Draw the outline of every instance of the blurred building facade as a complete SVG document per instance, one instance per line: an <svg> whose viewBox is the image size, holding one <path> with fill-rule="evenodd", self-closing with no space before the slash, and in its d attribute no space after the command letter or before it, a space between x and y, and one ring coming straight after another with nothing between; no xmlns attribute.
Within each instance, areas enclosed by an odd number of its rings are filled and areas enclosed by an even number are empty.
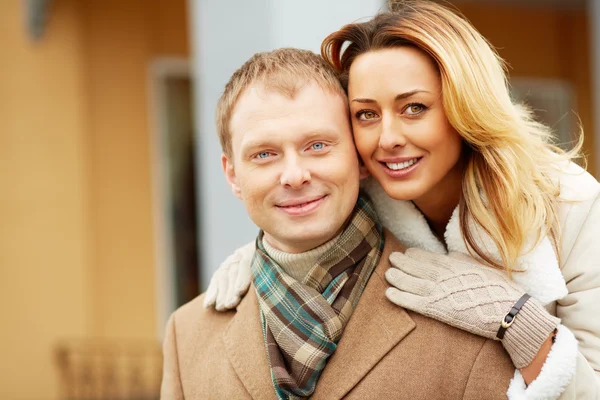
<svg viewBox="0 0 600 400"><path fill-rule="evenodd" d="M62 339L92 337L157 340L154 238L153 232L148 68L152 61L159 56L189 57L187 3L183 0L55 0L50 3L44 35L34 42L25 28L25 0L0 1L0 46L3 54L0 69L0 164L0 314L3 318L0 333L0 398L8 400L42 400L59 398L59 377L54 357L54 348Z"/></svg>
<svg viewBox="0 0 600 400"><path fill-rule="evenodd" d="M169 117L159 118L161 108L156 76L195 76L195 129L179 124L181 132L193 129L196 137L190 142L195 159L195 191L198 215L198 262L202 267L190 292L206 286L207 278L229 252L251 239L255 232L240 203L230 193L220 171L218 142L213 123L214 105L229 75L253 53L287 45L317 50L324 35L345 23L373 15L382 5L384 0L320 1L126 0L50 0L44 34L37 42L28 35L25 22L25 0L0 2L0 46L4 55L0 67L0 312L3 318L0 334L0 399L59 399L61 379L54 354L57 345L68 339L94 338L159 342L166 317L181 300L175 287L178 277L173 268L174 250L168 242L169 218L164 215L165 184L160 135ZM527 95L527 85L544 84L561 88L570 97L566 107L576 111L585 129L589 172L596 173L595 111L592 40L600 25L599 9L578 1L490 1L453 2L490 41L510 64L510 74ZM182 102L188 90L184 88L174 94ZM568 125L572 130L577 118L573 114Z"/></svg>

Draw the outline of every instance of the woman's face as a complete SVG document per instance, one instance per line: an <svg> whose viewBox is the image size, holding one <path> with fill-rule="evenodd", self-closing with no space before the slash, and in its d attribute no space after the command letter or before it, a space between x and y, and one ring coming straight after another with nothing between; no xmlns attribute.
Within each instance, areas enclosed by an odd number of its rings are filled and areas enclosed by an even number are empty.
<svg viewBox="0 0 600 400"><path fill-rule="evenodd" d="M365 53L356 58L350 68L348 90L355 143L367 169L380 183L389 196L398 200L432 200L449 195L448 191L460 190L461 168L458 162L461 156L462 139L447 120L442 103L441 81L438 70L431 58L421 51L412 47L397 47Z"/></svg>

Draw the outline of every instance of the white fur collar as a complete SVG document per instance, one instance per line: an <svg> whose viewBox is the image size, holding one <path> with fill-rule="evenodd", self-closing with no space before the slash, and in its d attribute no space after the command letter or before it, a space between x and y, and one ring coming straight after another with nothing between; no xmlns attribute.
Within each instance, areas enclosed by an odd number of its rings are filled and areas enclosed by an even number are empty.
<svg viewBox="0 0 600 400"><path fill-rule="evenodd" d="M422 213L409 201L400 201L391 199L373 178L368 178L362 181L362 186L373 202L381 223L387 228L404 244L409 247L418 247L429 251L443 254L452 251L469 254L464 240L460 231L458 207L454 211L446 229L445 236L446 246L438 240L429 227ZM564 297L568 292L565 282L559 267L556 255L549 239L545 236L540 243L530 251L524 253L518 258L516 269L525 271L513 273L513 278L525 291L545 305ZM475 235L479 237L479 243L491 257L500 260L498 249L490 237L481 229L474 229Z"/></svg>

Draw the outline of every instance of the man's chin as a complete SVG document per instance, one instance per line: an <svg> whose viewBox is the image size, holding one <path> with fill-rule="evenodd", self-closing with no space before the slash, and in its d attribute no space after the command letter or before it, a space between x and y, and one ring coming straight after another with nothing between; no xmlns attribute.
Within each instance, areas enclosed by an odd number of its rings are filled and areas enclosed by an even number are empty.
<svg viewBox="0 0 600 400"><path fill-rule="evenodd" d="M272 246L277 248L282 251L297 253L304 252L320 246L330 240L335 236L336 232L325 231L316 227L310 230L310 227L302 226L302 229L291 227L285 230L285 226L281 225L277 228L282 234L277 239L275 235L271 235L271 241L267 235L267 239ZM278 242L278 246L271 242L274 241Z"/></svg>

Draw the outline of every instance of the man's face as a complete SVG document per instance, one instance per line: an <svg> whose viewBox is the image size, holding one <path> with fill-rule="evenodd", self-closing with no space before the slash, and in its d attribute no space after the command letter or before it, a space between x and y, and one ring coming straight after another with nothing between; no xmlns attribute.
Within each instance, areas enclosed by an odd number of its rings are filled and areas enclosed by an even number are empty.
<svg viewBox="0 0 600 400"><path fill-rule="evenodd" d="M222 160L224 171L235 195L242 199L249 215L256 225L262 228L269 244L280 250L293 253L303 252L318 246L333 238L340 232L355 206L359 189L359 164L348 118L346 101L342 96L322 89L316 83L305 86L291 99L275 91L266 90L262 85L252 86L245 90L239 98L230 123L232 150L231 159L223 155Z"/></svg>

